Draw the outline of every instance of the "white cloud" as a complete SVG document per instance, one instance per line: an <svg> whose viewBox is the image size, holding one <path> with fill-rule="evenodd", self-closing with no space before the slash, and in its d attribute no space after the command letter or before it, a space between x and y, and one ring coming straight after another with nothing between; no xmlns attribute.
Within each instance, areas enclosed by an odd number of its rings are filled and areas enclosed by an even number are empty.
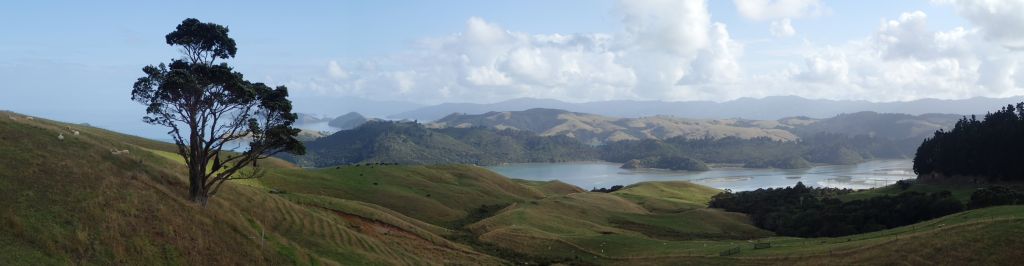
<svg viewBox="0 0 1024 266"><path fill-rule="evenodd" d="M789 37L795 35L796 31L792 26L789 18L773 21L771 22L770 31L771 34L776 37Z"/></svg>
<svg viewBox="0 0 1024 266"><path fill-rule="evenodd" d="M731 39L727 30L726 25L719 23L714 23L711 32L709 36L711 40L711 45L699 52L696 58L691 64L691 74L685 76L680 80L680 84L696 84L729 83L737 81L740 77L742 71L737 60L742 50L742 46Z"/></svg>
<svg viewBox="0 0 1024 266"><path fill-rule="evenodd" d="M328 79L316 79L296 84L314 91L366 97L396 97L419 102L462 101L493 101L516 97L556 98L577 101L620 99L655 99L715 94L714 84L730 84L740 79L741 69L737 61L742 54L742 45L732 40L725 25L711 22L705 1L646 0L648 1L620 1L623 31L615 34L532 34L513 31L479 17L470 17L461 33L418 41L415 47L402 53L361 63L346 63L346 69L332 60L328 65Z"/></svg>
<svg viewBox="0 0 1024 266"><path fill-rule="evenodd" d="M348 73L343 69L341 67L337 61L332 60L328 62L328 67L327 71L329 76L336 79L344 79L348 77Z"/></svg>
<svg viewBox="0 0 1024 266"><path fill-rule="evenodd" d="M749 19L758 20L765 20L787 18L797 18L823 15L828 13L829 9L818 0L733 0L734 4L738 12L743 16Z"/></svg>
<svg viewBox="0 0 1024 266"><path fill-rule="evenodd" d="M1006 47L1014 49L1024 49L1024 1L1016 0L950 0L955 6L958 14L969 20L972 24L978 27L984 34L986 39L992 41L999 43Z"/></svg>
<svg viewBox="0 0 1024 266"><path fill-rule="evenodd" d="M849 66L846 55L843 51L839 51L828 46L824 51L805 57L806 70L798 73L794 76L797 80L818 83L844 84L849 82Z"/></svg>
<svg viewBox="0 0 1024 266"><path fill-rule="evenodd" d="M552 98L571 101L586 101L620 99L717 100L775 95L797 95L814 98L874 100L886 101L931 98L1002 97L1024 94L1024 54L1006 48L1006 41L992 37L992 31L977 25L939 29L930 28L928 15L920 11L908 12L866 28L876 28L873 33L840 44L816 45L810 41L791 49L784 60L756 62L759 68L746 68L744 62L744 43L732 38L727 25L713 21L705 1L646 0L642 1L621 1L616 9L621 17L622 31L613 33L565 34L534 34L507 29L497 23L476 17L468 18L460 33L420 40L403 52L362 61L328 62L325 76L295 80L290 86L320 93L411 101L423 103L454 102L490 102L519 97ZM824 7L815 1L753 2L765 7L758 17L777 19L771 27L775 36L791 36L795 34L788 16L810 16ZM778 11L794 9L802 12Z"/></svg>
<svg viewBox="0 0 1024 266"><path fill-rule="evenodd" d="M793 73L785 73L798 87L802 87L804 95L818 95L828 98L847 98L890 101L923 98L962 98L978 96L1003 97L1024 93L1024 88L1015 79L1019 56L984 41L977 30L969 30L959 27L946 31L933 31L928 28L927 15L920 11L903 13L898 19L883 21L875 34L862 40L852 41L840 47L826 47L813 50L805 58L805 67Z"/></svg>
<svg viewBox="0 0 1024 266"><path fill-rule="evenodd" d="M708 32L711 23L705 0L686 0L682 1L670 0L626 0L619 3L624 13L623 23L626 29L628 41L632 45L631 49L656 52L666 52L681 56L692 56L697 50L706 46L708 41Z"/></svg>

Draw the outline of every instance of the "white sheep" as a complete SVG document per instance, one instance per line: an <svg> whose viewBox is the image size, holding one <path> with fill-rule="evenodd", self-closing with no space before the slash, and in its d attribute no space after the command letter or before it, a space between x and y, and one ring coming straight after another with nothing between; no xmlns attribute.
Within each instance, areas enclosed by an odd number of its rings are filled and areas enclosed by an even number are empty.
<svg viewBox="0 0 1024 266"><path fill-rule="evenodd" d="M73 130L73 134L76 136L80 135L80 132L76 130Z"/></svg>
<svg viewBox="0 0 1024 266"><path fill-rule="evenodd" d="M30 116L29 116L24 117L28 120L34 120L34 118Z"/></svg>
<svg viewBox="0 0 1024 266"><path fill-rule="evenodd" d="M130 153L129 150L121 150L111 149L111 154L114 155L128 154Z"/></svg>
<svg viewBox="0 0 1024 266"><path fill-rule="evenodd" d="M64 137L62 133L61 132L58 136L58 140L61 141L63 141L65 137Z"/></svg>
<svg viewBox="0 0 1024 266"><path fill-rule="evenodd" d="M14 115L9 115L9 118L12 120L17 121L17 117L13 116Z"/></svg>

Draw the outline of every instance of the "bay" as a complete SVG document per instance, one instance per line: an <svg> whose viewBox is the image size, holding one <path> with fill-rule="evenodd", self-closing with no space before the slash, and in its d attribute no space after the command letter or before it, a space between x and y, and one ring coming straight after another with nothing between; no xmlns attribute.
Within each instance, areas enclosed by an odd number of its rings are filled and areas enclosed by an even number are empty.
<svg viewBox="0 0 1024 266"><path fill-rule="evenodd" d="M619 168L621 164L602 162L536 163L510 164L486 167L491 170L508 177L529 180L558 180L586 189L609 187L616 185L628 185L645 181L658 181L683 180L711 187L736 191L754 190L758 188L764 188L794 186L797 182L803 182L806 186L863 189L889 185L899 180L915 178L911 160L874 160L852 165L822 165L804 169L783 169L715 168L702 172L649 169L632 170Z"/></svg>

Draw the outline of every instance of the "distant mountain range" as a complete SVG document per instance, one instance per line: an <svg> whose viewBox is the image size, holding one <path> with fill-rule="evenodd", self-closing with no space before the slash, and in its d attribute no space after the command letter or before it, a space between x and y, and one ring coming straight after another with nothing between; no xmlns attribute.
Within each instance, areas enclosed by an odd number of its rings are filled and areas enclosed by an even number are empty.
<svg viewBox="0 0 1024 266"><path fill-rule="evenodd" d="M676 102L654 101L607 101L580 103L571 103L549 99L520 98L491 104L461 103L448 103L418 108L387 116L392 119L406 119L424 121L435 121L454 113L481 114L493 111L519 111L537 108L556 109L607 116L633 118L660 115L705 119L740 118L762 120L775 120L787 117L803 116L815 118L826 118L845 113L868 111L883 113L900 113L914 115L937 113L965 115L974 114L983 114L995 107L1019 102L1022 97L996 98L976 98L957 100L924 99L904 102L880 102L808 99L796 96L773 96L758 99L750 98L742 98L726 102L696 101Z"/></svg>

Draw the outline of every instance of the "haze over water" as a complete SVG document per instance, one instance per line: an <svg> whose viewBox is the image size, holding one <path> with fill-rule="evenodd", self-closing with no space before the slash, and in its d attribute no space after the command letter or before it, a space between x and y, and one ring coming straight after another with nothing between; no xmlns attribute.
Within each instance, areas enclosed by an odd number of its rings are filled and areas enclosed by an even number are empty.
<svg viewBox="0 0 1024 266"><path fill-rule="evenodd" d="M558 180L587 189L632 184L645 181L683 180L711 187L736 191L754 190L760 188L793 186L800 181L809 186L863 189L888 185L904 179L911 179L915 177L910 160L876 160L853 165L826 165L803 169L759 169L737 168L714 168L709 171L699 172L658 170L654 169L632 170L619 168L620 164L601 162L546 163L511 164L488 167L488 169L509 177L530 180Z"/></svg>

